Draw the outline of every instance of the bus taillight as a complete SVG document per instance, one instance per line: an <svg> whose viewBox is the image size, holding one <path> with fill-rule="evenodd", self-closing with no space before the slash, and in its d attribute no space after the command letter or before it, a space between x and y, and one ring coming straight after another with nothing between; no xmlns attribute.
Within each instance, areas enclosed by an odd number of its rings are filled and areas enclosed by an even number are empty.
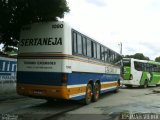
<svg viewBox="0 0 160 120"><path fill-rule="evenodd" d="M133 76L134 75L130 74L129 80L133 80Z"/></svg>

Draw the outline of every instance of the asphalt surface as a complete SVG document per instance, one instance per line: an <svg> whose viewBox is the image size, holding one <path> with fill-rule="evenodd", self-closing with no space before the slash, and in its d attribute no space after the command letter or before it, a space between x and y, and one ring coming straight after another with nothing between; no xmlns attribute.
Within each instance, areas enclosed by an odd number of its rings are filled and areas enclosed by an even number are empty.
<svg viewBox="0 0 160 120"><path fill-rule="evenodd" d="M100 100L99 101L86 106L81 107L75 110L67 112L58 116L53 117L48 120L87 120L91 119L94 120L130 120L128 119L137 120L160 120L160 88L158 87L150 87L146 89L138 88L130 88L132 89L124 88L120 89L120 91L119 92L115 94L111 93L103 95L102 95ZM136 114L136 119L135 117Z"/></svg>
<svg viewBox="0 0 160 120"><path fill-rule="evenodd" d="M123 117L127 115L131 115L139 113L142 115L146 114L147 115L148 115L152 113L159 119L152 119L155 120L160 120L160 87L150 87L146 89L137 88L133 88L129 89L124 87L120 89L118 93L109 93L101 95L100 99L98 102L94 102L88 105L83 105L81 101L76 102L74 101L53 101L49 103L45 100L39 99L35 99L24 97L18 96L14 97L14 95L9 96L4 99L0 99L0 119L9 118L13 120L15 117L15 120L49 120L83 120L87 119L88 120L92 119L93 120L119 120ZM158 117L156 116L159 115Z"/></svg>

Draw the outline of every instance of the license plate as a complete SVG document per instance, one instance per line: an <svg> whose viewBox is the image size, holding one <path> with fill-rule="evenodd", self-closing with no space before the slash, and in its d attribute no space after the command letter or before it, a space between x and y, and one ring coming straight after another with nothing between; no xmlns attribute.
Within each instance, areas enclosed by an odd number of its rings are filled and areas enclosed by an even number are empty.
<svg viewBox="0 0 160 120"><path fill-rule="evenodd" d="M34 90L33 93L36 94L42 94L44 92L41 90Z"/></svg>

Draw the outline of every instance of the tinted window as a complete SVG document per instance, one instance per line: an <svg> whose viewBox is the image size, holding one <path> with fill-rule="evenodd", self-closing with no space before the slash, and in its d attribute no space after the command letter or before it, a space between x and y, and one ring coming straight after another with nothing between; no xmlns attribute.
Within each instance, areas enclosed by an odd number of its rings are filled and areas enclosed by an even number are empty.
<svg viewBox="0 0 160 120"><path fill-rule="evenodd" d="M143 69L142 68L142 64L144 63L138 62L135 61L134 64L135 69L138 71L142 71ZM144 65L143 64L143 66L144 66Z"/></svg>
<svg viewBox="0 0 160 120"><path fill-rule="evenodd" d="M78 50L78 54L82 54L82 39L80 34L77 34L77 44Z"/></svg>
<svg viewBox="0 0 160 120"><path fill-rule="evenodd" d="M103 45L101 48L101 60L103 60L104 62L105 58L105 53Z"/></svg>
<svg viewBox="0 0 160 120"><path fill-rule="evenodd" d="M73 30L72 33L72 50L73 54L77 54L77 55L79 54L85 56L86 56L100 60L108 62L112 62L111 61L115 63L119 58L120 60L120 57L116 57L120 55L118 54L117 54L113 51L112 51L109 49L103 46L91 39L86 36L83 35L75 30Z"/></svg>
<svg viewBox="0 0 160 120"><path fill-rule="evenodd" d="M108 62L111 62L112 58L112 55L110 50L108 50Z"/></svg>
<svg viewBox="0 0 160 120"><path fill-rule="evenodd" d="M101 45L97 44L97 59L100 59L100 46Z"/></svg>
<svg viewBox="0 0 160 120"><path fill-rule="evenodd" d="M114 64L115 60L115 54L116 53L112 52L112 61Z"/></svg>
<svg viewBox="0 0 160 120"><path fill-rule="evenodd" d="M72 35L73 43L73 52L76 53L77 53L77 35L74 31Z"/></svg>
<svg viewBox="0 0 160 120"><path fill-rule="evenodd" d="M93 57L96 58L97 58L97 44L93 42Z"/></svg>
<svg viewBox="0 0 160 120"><path fill-rule="evenodd" d="M91 57L91 40L87 39L87 56L90 57Z"/></svg>
<svg viewBox="0 0 160 120"><path fill-rule="evenodd" d="M86 38L84 36L82 40L83 48L83 55L87 56L85 55L87 55L87 50L86 46L87 48L86 42Z"/></svg>
<svg viewBox="0 0 160 120"><path fill-rule="evenodd" d="M105 56L105 61L108 62L108 49L106 47L104 52Z"/></svg>
<svg viewBox="0 0 160 120"><path fill-rule="evenodd" d="M123 60L123 66L130 66L130 60Z"/></svg>

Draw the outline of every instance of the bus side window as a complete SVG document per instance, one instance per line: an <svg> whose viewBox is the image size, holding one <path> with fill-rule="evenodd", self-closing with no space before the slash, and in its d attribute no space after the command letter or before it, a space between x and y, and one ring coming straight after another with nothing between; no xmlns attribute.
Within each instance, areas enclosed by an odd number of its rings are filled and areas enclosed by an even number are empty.
<svg viewBox="0 0 160 120"><path fill-rule="evenodd" d="M142 68L143 71L147 71L147 64L145 63L143 63Z"/></svg>
<svg viewBox="0 0 160 120"><path fill-rule="evenodd" d="M153 65L153 72L157 72L157 65Z"/></svg>
<svg viewBox="0 0 160 120"><path fill-rule="evenodd" d="M101 60L100 59L100 44L97 44L97 59Z"/></svg>
<svg viewBox="0 0 160 120"><path fill-rule="evenodd" d="M104 52L105 56L105 62L108 62L108 49L106 47Z"/></svg>
<svg viewBox="0 0 160 120"><path fill-rule="evenodd" d="M83 48L82 46L83 50L81 51L83 51L83 55L86 56L87 54L87 49L86 38L84 37L82 37L82 42L83 46L82 44Z"/></svg>
<svg viewBox="0 0 160 120"><path fill-rule="evenodd" d="M72 44L73 48L72 46L73 50L73 53L77 53L77 34L74 30L72 33L72 40L73 46Z"/></svg>
<svg viewBox="0 0 160 120"><path fill-rule="evenodd" d="M116 52L115 55L115 63L120 62L121 58Z"/></svg>
<svg viewBox="0 0 160 120"><path fill-rule="evenodd" d="M78 50L78 54L82 54L82 38L80 34L77 34L77 44Z"/></svg>
<svg viewBox="0 0 160 120"><path fill-rule="evenodd" d="M149 72L150 70L150 66L147 62L146 67L146 71Z"/></svg>
<svg viewBox="0 0 160 120"><path fill-rule="evenodd" d="M101 60L103 60L104 62L105 58L105 53L104 48L105 47L101 46Z"/></svg>
<svg viewBox="0 0 160 120"><path fill-rule="evenodd" d="M91 50L91 40L89 39L87 39L87 55L88 57L92 57Z"/></svg>
<svg viewBox="0 0 160 120"><path fill-rule="evenodd" d="M110 50L108 50L108 62L111 62L112 60L112 54Z"/></svg>
<svg viewBox="0 0 160 120"><path fill-rule="evenodd" d="M160 72L160 65L157 65L157 66L158 71L156 72Z"/></svg>
<svg viewBox="0 0 160 120"><path fill-rule="evenodd" d="M115 61L115 54L116 53L112 52L112 63L116 62Z"/></svg>
<svg viewBox="0 0 160 120"><path fill-rule="evenodd" d="M97 45L94 41L93 43L93 54L92 52L93 56L92 54L93 58L97 58Z"/></svg>

